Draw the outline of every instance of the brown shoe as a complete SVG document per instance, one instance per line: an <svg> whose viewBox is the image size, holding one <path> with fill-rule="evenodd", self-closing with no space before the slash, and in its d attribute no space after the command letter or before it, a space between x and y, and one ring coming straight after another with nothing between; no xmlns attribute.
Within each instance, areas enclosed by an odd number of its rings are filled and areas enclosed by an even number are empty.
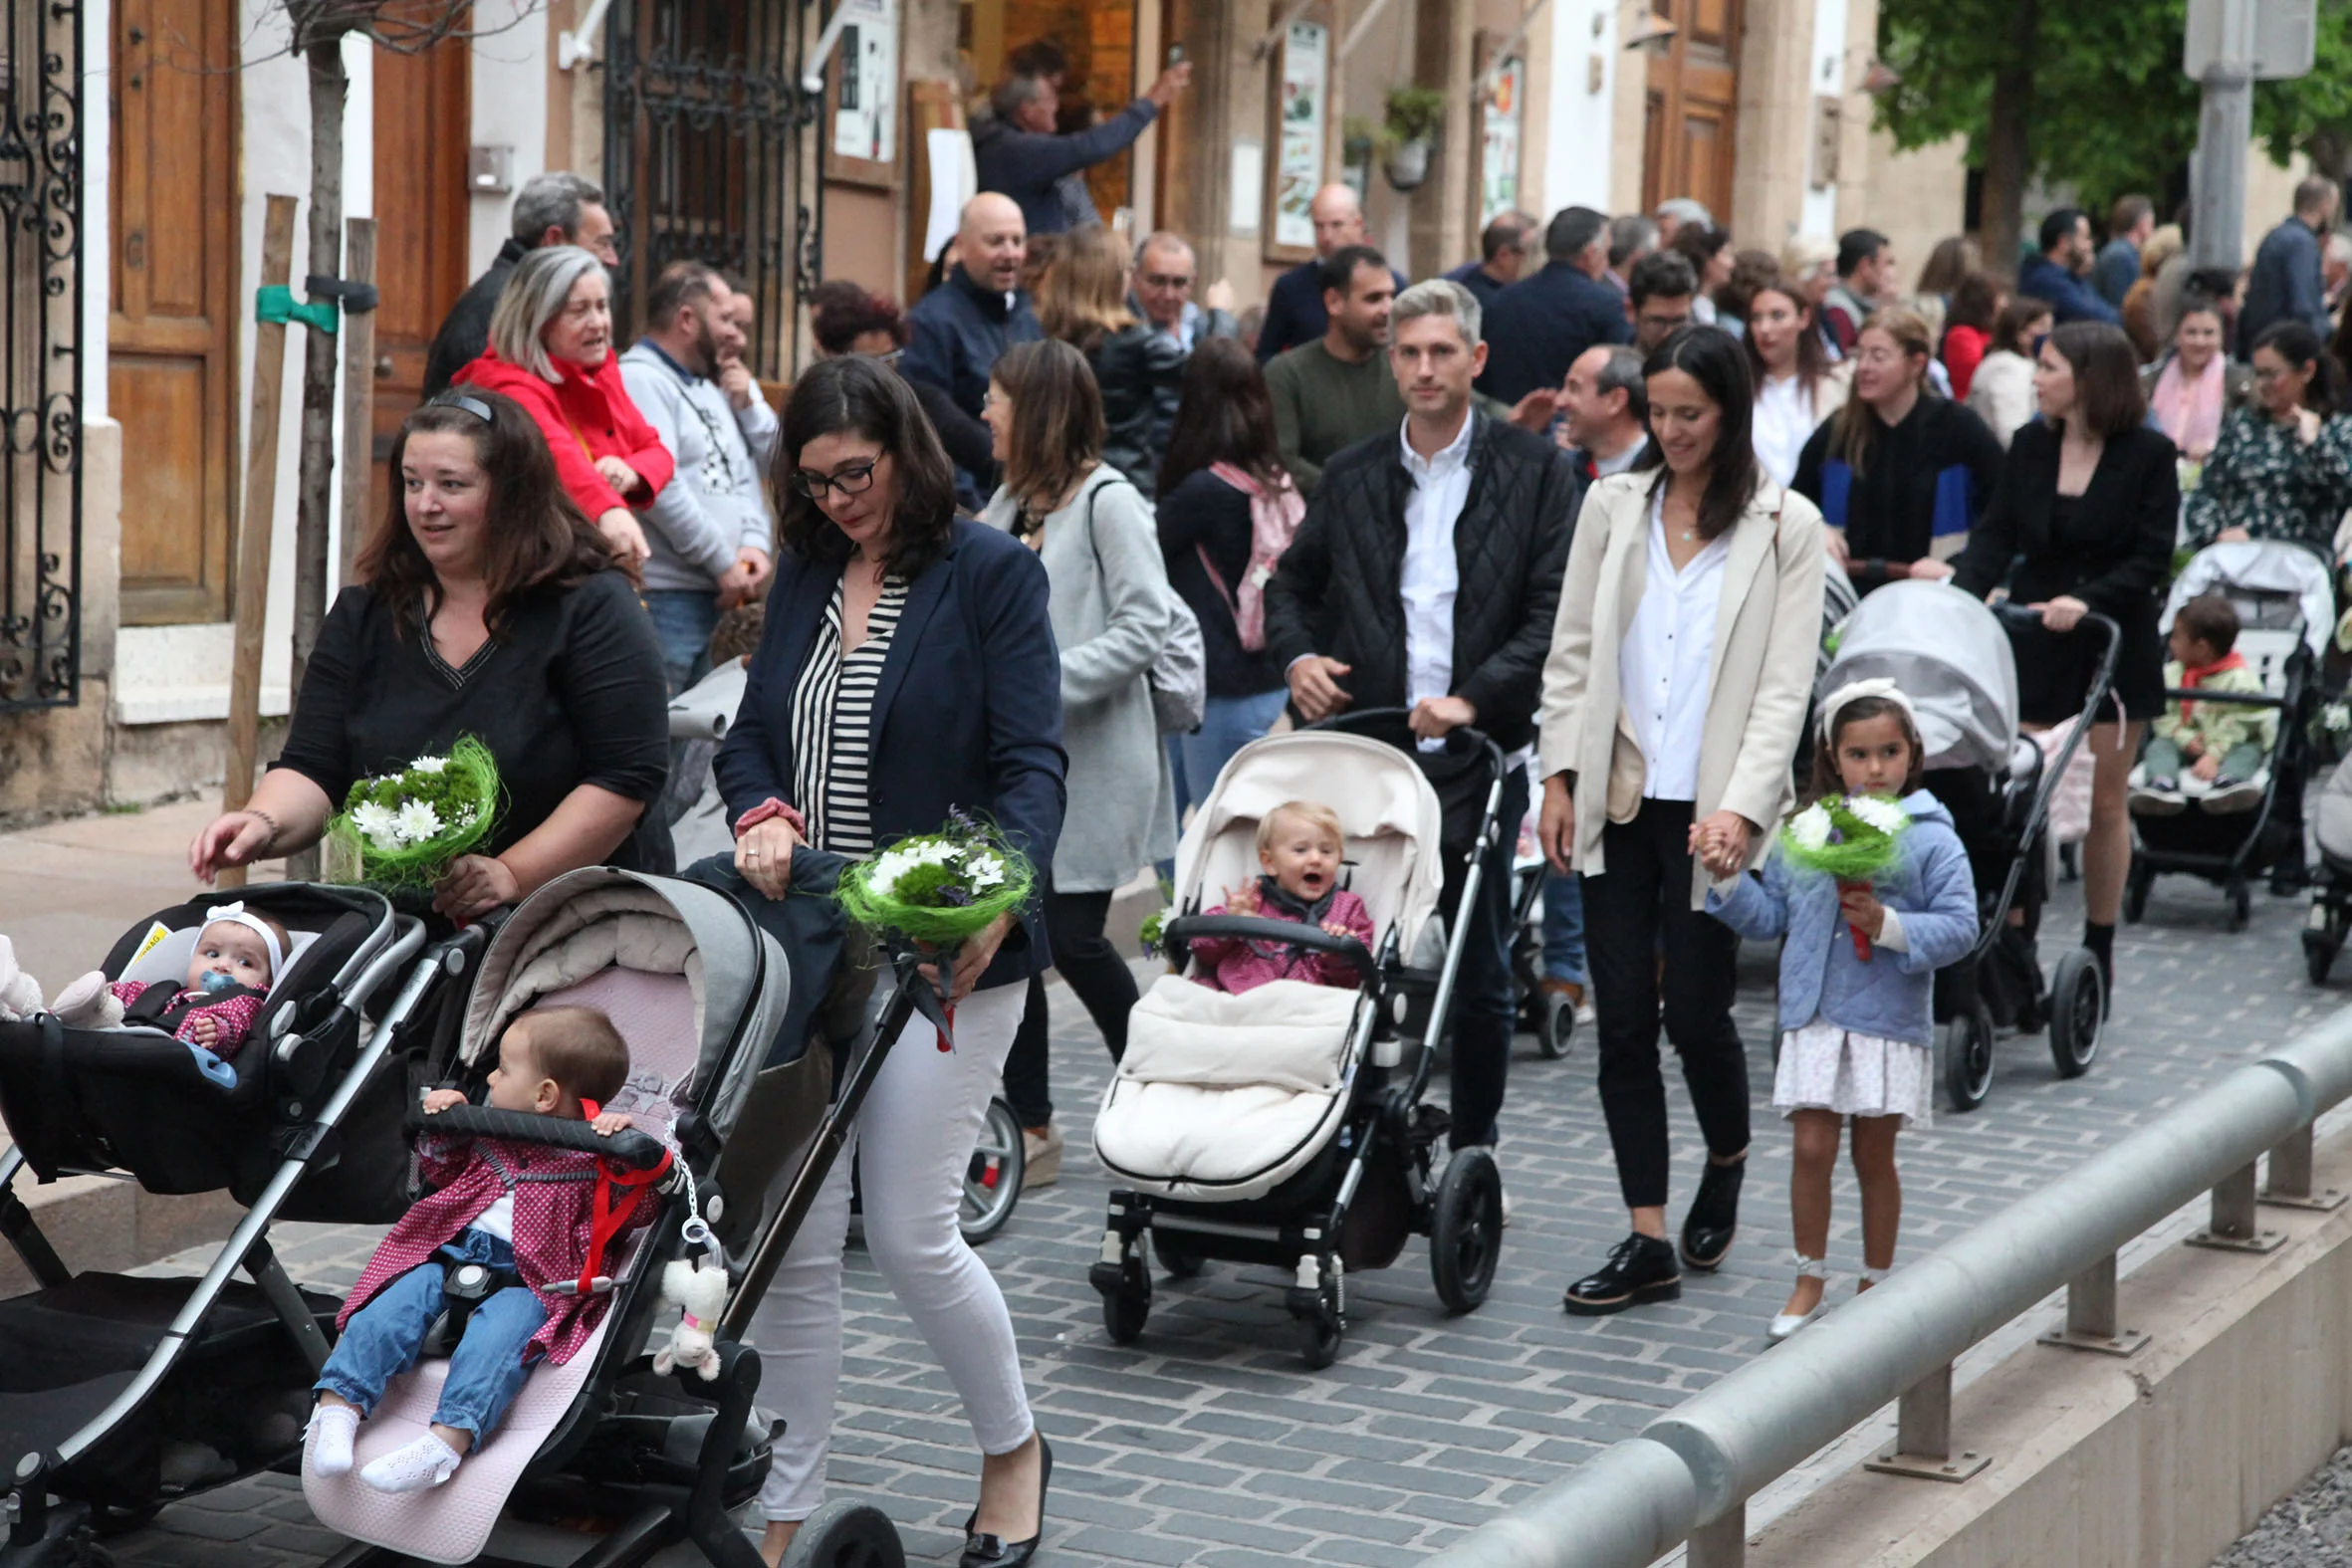
<svg viewBox="0 0 2352 1568"><path fill-rule="evenodd" d="M1540 988L1545 994L1564 996L1574 1008L1581 1008L1585 1002L1585 989L1582 985L1569 981L1547 978L1540 982Z"/></svg>

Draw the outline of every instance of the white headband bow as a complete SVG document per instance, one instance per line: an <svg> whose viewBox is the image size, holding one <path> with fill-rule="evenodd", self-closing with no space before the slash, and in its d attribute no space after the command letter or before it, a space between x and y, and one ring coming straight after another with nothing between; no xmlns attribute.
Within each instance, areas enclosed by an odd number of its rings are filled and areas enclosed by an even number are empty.
<svg viewBox="0 0 2352 1568"><path fill-rule="evenodd" d="M1856 701L1868 698L1883 699L1899 707L1910 720L1913 728L1917 728L1917 714L1912 702L1892 678L1876 677L1852 682L1833 691L1822 702L1820 707L1819 736L1825 744L1832 736L1837 718L1842 709Z"/></svg>
<svg viewBox="0 0 2352 1568"><path fill-rule="evenodd" d="M225 905L209 907L206 913L208 923L236 923L258 934L265 944L271 960L271 978L275 982L284 966L284 955L279 938L266 922L248 911L242 900Z"/></svg>

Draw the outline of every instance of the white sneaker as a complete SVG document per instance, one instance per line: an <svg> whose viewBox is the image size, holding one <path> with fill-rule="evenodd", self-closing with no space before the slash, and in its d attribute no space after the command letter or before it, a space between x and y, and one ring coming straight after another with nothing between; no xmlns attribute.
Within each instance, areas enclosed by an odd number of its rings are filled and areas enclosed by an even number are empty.
<svg viewBox="0 0 2352 1568"><path fill-rule="evenodd" d="M357 1411L348 1406L320 1404L314 1411L306 1432L306 1457L309 1470L322 1478L347 1474L353 1466L353 1443L359 1419Z"/></svg>
<svg viewBox="0 0 2352 1568"><path fill-rule="evenodd" d="M411 1443L370 1462L360 1470L360 1481L381 1492L400 1493L424 1490L444 1484L461 1463L462 1456L429 1431Z"/></svg>

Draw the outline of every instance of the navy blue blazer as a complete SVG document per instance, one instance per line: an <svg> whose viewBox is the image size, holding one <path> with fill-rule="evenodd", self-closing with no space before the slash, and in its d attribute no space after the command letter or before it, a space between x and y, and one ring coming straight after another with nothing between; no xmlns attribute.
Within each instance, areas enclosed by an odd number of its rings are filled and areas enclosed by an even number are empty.
<svg viewBox="0 0 2352 1568"><path fill-rule="evenodd" d="M1490 353L1476 389L1509 406L1538 387L1560 387L1573 360L1594 345L1631 342L1633 335L1622 297L1608 285L1589 278L1566 262L1548 262L1543 268L1503 290L1487 307L1482 331Z"/></svg>
<svg viewBox="0 0 2352 1568"><path fill-rule="evenodd" d="M1042 870L1051 865L1064 812L1066 758L1061 742L1060 662L1048 615L1049 581L1037 554L999 530L958 520L945 556L913 580L875 692L868 802L878 844L942 827L954 808L991 820ZM841 574L841 566L807 560L786 549L778 555L762 641L749 662L743 704L714 761L715 775L732 818L772 797L796 804L791 697ZM1051 964L1040 908L1035 898L981 983L983 989L1026 979Z"/></svg>

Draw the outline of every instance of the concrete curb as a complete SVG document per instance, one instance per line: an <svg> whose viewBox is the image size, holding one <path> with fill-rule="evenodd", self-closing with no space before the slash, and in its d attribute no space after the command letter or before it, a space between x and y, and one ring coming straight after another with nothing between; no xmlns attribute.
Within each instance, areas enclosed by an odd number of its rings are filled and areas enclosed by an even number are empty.
<svg viewBox="0 0 2352 1568"><path fill-rule="evenodd" d="M223 1239L243 1212L225 1192L188 1196L165 1196L147 1193L131 1180L90 1176L67 1177L42 1185L27 1171L20 1173L14 1188L43 1233L69 1266L77 1270L126 1271L188 1247ZM35 1282L13 1247L0 1246L0 1297L13 1296L35 1289Z"/></svg>

